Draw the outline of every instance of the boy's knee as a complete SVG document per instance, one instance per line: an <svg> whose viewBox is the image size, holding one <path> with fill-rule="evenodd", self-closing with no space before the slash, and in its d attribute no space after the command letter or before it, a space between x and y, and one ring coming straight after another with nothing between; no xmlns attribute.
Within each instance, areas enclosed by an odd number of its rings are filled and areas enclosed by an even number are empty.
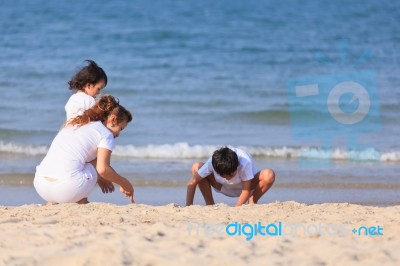
<svg viewBox="0 0 400 266"><path fill-rule="evenodd" d="M268 184L273 184L275 181L275 172L273 170L269 169L263 169L261 173L261 179Z"/></svg>
<svg viewBox="0 0 400 266"><path fill-rule="evenodd" d="M192 167L192 173L196 172L205 164L201 162L197 162L193 164Z"/></svg>
<svg viewBox="0 0 400 266"><path fill-rule="evenodd" d="M187 184L189 186L193 186L197 185L200 181L200 179L197 173L200 168L205 164L201 162L197 162L192 165L192 176L189 180Z"/></svg>

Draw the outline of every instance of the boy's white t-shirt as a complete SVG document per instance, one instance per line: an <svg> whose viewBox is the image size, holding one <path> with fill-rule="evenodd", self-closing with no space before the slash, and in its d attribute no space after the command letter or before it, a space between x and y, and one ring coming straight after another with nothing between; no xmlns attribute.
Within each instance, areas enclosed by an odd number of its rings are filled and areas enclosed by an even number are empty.
<svg viewBox="0 0 400 266"><path fill-rule="evenodd" d="M255 169L253 164L253 160L250 154L243 150L236 148L228 147L232 150L238 155L239 164L236 175L232 179L228 180L219 175L214 169L212 165L212 157L208 159L206 163L197 171L200 177L204 178L213 173L215 178L217 182L223 185L226 189L233 190L242 190L242 181L247 181L253 179L256 173L256 169Z"/></svg>
<svg viewBox="0 0 400 266"><path fill-rule="evenodd" d="M65 106L67 121L77 116L82 115L84 111L92 107L95 103L95 99L91 96L81 91L78 91L70 97L68 101Z"/></svg>
<svg viewBox="0 0 400 266"><path fill-rule="evenodd" d="M74 176L79 172L82 171L86 164L97 158L97 148L104 148L113 151L115 144L113 135L99 120L80 127L72 126L65 127L57 134L50 147L47 154L40 164L36 169L36 175L57 179L70 178Z"/></svg>

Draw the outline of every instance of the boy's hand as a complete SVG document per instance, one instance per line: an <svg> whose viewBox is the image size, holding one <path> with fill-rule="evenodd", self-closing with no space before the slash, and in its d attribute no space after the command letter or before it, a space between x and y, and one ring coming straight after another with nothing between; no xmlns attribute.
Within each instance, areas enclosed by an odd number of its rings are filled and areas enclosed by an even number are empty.
<svg viewBox="0 0 400 266"><path fill-rule="evenodd" d="M133 193L130 197L130 203L134 203L134 198Z"/></svg>

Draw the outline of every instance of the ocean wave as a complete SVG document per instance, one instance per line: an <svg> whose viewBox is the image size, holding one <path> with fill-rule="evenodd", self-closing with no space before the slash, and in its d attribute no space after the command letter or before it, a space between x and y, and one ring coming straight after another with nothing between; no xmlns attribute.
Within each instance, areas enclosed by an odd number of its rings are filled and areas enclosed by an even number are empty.
<svg viewBox="0 0 400 266"><path fill-rule="evenodd" d="M344 148L326 149L315 147L287 147L243 146L238 146L251 154L254 158L300 159L331 160L369 161L392 162L400 162L400 151L389 151L381 152L373 148L369 148L361 150L348 150ZM150 145L145 146L123 145L116 145L113 155L117 157L123 157L137 159L176 159L180 160L187 159L202 159L207 158L212 155L213 151L221 147L223 145L190 145L187 143L176 143L174 144ZM31 145L12 143L7 143L0 140L0 153L6 153L28 155L45 155L48 150L48 146L42 145Z"/></svg>
<svg viewBox="0 0 400 266"><path fill-rule="evenodd" d="M395 161L400 161L400 151L386 152L382 153L374 148L370 148L362 150L348 150L344 148L328 149L323 149L315 147L276 147L254 146L239 146L239 148L244 149L256 158L261 157L283 159L309 159L332 160L376 161L388 162ZM138 147L133 145L117 146L114 152L116 156L136 158L161 159L201 159L210 157L214 150L218 149L222 145L194 145L192 146L187 143L174 143L176 144L150 145Z"/></svg>
<svg viewBox="0 0 400 266"><path fill-rule="evenodd" d="M23 154L21 155L44 155L46 154L48 150L48 146L42 145L37 145L21 144L9 142L8 143L6 142L0 141L0 153Z"/></svg>
<svg viewBox="0 0 400 266"><path fill-rule="evenodd" d="M195 145L191 146L186 143L177 143L173 144L153 145L152 144L144 146L139 147L131 145L121 146L116 146L116 147L113 153L117 156L120 156L136 158L161 159L189 159L206 158L212 155L213 151L219 147L214 145Z"/></svg>

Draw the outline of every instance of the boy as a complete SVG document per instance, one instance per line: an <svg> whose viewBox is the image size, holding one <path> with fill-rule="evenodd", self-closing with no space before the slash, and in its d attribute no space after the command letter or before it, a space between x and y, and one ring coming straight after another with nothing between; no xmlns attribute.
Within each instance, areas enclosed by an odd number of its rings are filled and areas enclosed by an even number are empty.
<svg viewBox="0 0 400 266"><path fill-rule="evenodd" d="M230 197L239 197L235 206L240 206L246 202L253 203L257 203L261 196L266 193L268 189L272 186L275 180L275 174L273 170L269 169L264 169L257 172L254 167L252 157L246 152L237 148L232 148L224 147L215 151L212 156L206 163L198 162L194 163L192 167L192 178L188 181L187 189L186 206L192 205L197 184L198 185L207 205L214 205L214 200L212 195L211 186L217 192Z"/></svg>

